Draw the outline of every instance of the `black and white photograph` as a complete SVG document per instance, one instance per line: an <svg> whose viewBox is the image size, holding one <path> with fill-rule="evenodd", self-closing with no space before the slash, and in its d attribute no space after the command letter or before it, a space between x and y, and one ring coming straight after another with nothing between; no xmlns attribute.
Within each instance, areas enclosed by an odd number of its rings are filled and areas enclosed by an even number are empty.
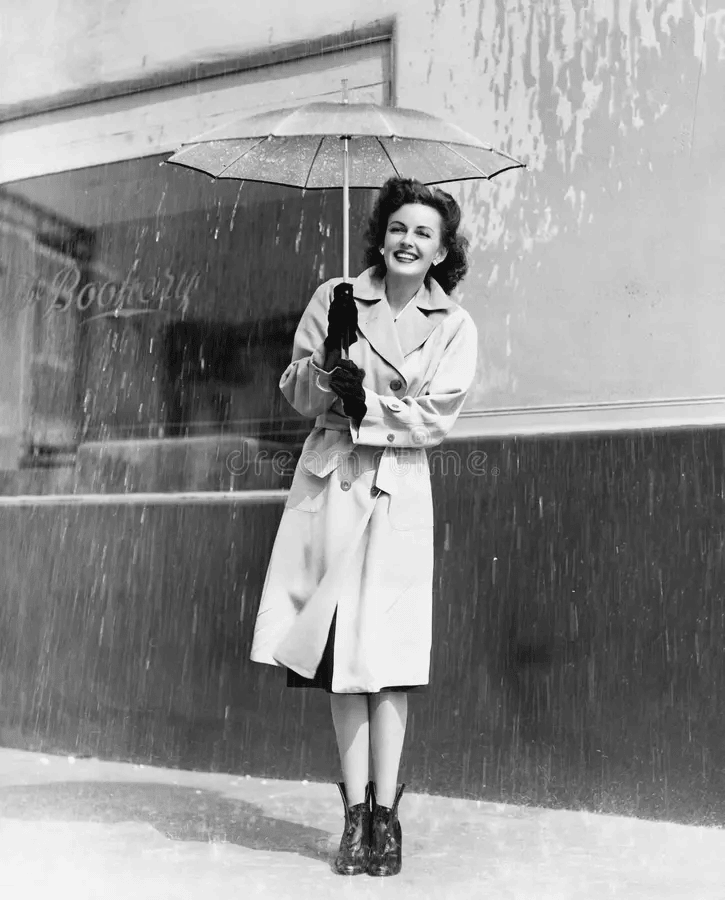
<svg viewBox="0 0 725 900"><path fill-rule="evenodd" d="M725 0L90 0L0 0L0 894L25 900L374 900L725 900Z"/></svg>

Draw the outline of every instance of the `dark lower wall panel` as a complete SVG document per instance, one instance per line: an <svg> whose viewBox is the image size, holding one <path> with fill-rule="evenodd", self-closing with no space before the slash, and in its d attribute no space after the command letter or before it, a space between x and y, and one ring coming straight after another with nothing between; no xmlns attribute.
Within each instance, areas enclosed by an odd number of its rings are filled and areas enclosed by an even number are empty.
<svg viewBox="0 0 725 900"><path fill-rule="evenodd" d="M725 822L725 728L723 721L725 614L725 432L708 432L474 442L449 446L434 475L437 512L435 638L431 688L412 700L403 772L412 789L463 796L599 810L691 822ZM248 662L255 612L281 508L269 507L218 507L7 509L0 511L0 745L287 778L334 779L339 772L326 695L285 689L283 672Z"/></svg>

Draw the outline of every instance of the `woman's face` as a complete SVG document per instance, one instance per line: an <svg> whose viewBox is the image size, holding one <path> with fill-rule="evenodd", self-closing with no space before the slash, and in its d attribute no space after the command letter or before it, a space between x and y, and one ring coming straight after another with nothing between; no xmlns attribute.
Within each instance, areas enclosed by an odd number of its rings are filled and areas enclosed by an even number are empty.
<svg viewBox="0 0 725 900"><path fill-rule="evenodd" d="M442 246L442 220L438 211L424 204L414 203L405 205L390 215L381 252L388 272L396 276L422 280L431 266L442 262L446 255L446 251Z"/></svg>

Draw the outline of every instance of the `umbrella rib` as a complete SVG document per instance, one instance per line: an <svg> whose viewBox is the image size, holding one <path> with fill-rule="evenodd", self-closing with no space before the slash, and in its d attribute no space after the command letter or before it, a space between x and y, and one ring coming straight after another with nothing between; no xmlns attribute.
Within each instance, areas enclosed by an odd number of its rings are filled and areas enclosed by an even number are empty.
<svg viewBox="0 0 725 900"><path fill-rule="evenodd" d="M489 177L481 168L474 163L468 159L461 153L457 151L454 147L447 143L441 145L444 146L479 172L484 178L488 179Z"/></svg>
<svg viewBox="0 0 725 900"><path fill-rule="evenodd" d="M308 188L309 181L317 158L321 151L322 145L324 141L325 137L323 134L320 138L318 145L311 163L309 169L307 177L305 181L304 188Z"/></svg>
<svg viewBox="0 0 725 900"><path fill-rule="evenodd" d="M521 162L521 161L510 155L501 150L492 150L496 153L505 157L513 162L517 164L518 167L526 168L526 164Z"/></svg>
<svg viewBox="0 0 725 900"><path fill-rule="evenodd" d="M492 179L498 175L503 173L507 171L511 171L517 168L526 168L525 164L518 162L514 163L516 164L505 166L502 168L498 169L488 176L488 180Z"/></svg>
<svg viewBox="0 0 725 900"><path fill-rule="evenodd" d="M492 174L483 176L489 179L506 170L519 167L526 168L526 165L515 158L502 151L491 148L485 148L491 153L506 158L515 164L512 166L508 166L503 169L498 170ZM443 145L456 154L462 159L479 171L483 171L478 166L457 150L451 144L445 143ZM472 149L482 149L473 147Z"/></svg>
<svg viewBox="0 0 725 900"><path fill-rule="evenodd" d="M382 143L379 138L376 138L383 151L387 157L393 169L398 177L401 177L400 173L387 150L387 149Z"/></svg>
<svg viewBox="0 0 725 900"><path fill-rule="evenodd" d="M222 169L218 175L213 177L224 177L223 173L237 163L263 142L267 138L263 137L258 138L256 143L249 147L240 155Z"/></svg>

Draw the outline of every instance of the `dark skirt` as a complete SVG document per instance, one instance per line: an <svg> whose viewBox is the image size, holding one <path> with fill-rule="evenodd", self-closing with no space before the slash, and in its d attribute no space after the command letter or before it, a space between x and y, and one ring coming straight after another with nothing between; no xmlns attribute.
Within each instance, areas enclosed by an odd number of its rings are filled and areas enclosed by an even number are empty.
<svg viewBox="0 0 725 900"><path fill-rule="evenodd" d="M308 679L287 668L287 687L294 688L316 688L324 690L328 693L333 693L332 684L334 657L334 644L336 625L336 610L331 623L325 648L314 678ZM392 686L380 688L380 692L411 692L418 693L424 691L426 685L416 685L412 686Z"/></svg>

